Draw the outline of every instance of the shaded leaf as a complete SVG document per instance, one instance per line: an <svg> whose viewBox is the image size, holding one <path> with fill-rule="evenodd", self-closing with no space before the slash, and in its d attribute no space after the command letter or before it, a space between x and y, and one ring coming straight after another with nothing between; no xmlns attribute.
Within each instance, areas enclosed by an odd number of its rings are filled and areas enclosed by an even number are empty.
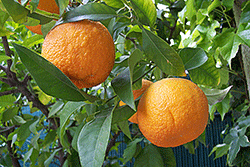
<svg viewBox="0 0 250 167"><path fill-rule="evenodd" d="M135 112L133 109L126 105L125 105L123 106L122 106L114 110L112 121L112 124L114 124L124 121L128 120Z"/></svg>
<svg viewBox="0 0 250 167"><path fill-rule="evenodd" d="M134 167L150 167L155 166L160 167L164 167L164 163L160 153L159 152L156 146L150 144L143 148L143 149L139 154L139 155L135 157Z"/></svg>
<svg viewBox="0 0 250 167"><path fill-rule="evenodd" d="M158 149L161 155L165 166L170 167L176 167L176 162L175 155L172 149L173 148L170 148L158 147Z"/></svg>
<svg viewBox="0 0 250 167"><path fill-rule="evenodd" d="M129 127L129 124L127 120L124 121L120 122L119 121L118 125L122 132L131 140L131 138L132 140L131 135Z"/></svg>
<svg viewBox="0 0 250 167"><path fill-rule="evenodd" d="M135 154L136 152L137 144L143 140L143 138L137 138L135 139L129 143L124 151L123 158L124 158L124 162L123 163L125 164L132 159L132 158Z"/></svg>
<svg viewBox="0 0 250 167"><path fill-rule="evenodd" d="M16 116L19 109L18 107L13 107L15 108L9 108L5 110L2 114L2 121L5 122L9 121L9 120L14 118L15 114Z"/></svg>
<svg viewBox="0 0 250 167"><path fill-rule="evenodd" d="M132 82L131 80L129 68L128 67L123 71L116 77L111 81L111 84L113 88L115 93L118 95L121 100L133 109L136 110L135 108L134 99L132 91Z"/></svg>
<svg viewBox="0 0 250 167"><path fill-rule="evenodd" d="M168 45L165 41L150 31L145 29L142 30L143 44L143 49L146 54L147 58L155 63L162 71L168 75L182 76L186 76L185 71L185 69L182 61L180 57L173 48Z"/></svg>
<svg viewBox="0 0 250 167"><path fill-rule="evenodd" d="M79 89L70 81L68 77L61 72L58 68L48 61L36 53L20 45L13 43L12 44L17 52L22 62L29 71L34 78L37 84L45 93L49 95L67 100L76 101L81 101L85 100L85 99Z"/></svg>
<svg viewBox="0 0 250 167"><path fill-rule="evenodd" d="M84 166L98 167L102 166L104 160L106 149L108 142L111 128L112 112L108 111L109 112L102 111L96 118L96 119L84 125L79 135L77 144L81 165Z"/></svg>
<svg viewBox="0 0 250 167"><path fill-rule="evenodd" d="M44 166L48 167L51 163L56 153L62 149L63 148L59 148L55 150L54 151L50 156L49 158L44 161Z"/></svg>
<svg viewBox="0 0 250 167"><path fill-rule="evenodd" d="M72 10L69 11L64 14L62 19L59 20L56 25L64 23L80 21L80 20L87 19L97 21L113 18L118 16L113 8L101 3L88 3L88 4L77 7Z"/></svg>
<svg viewBox="0 0 250 167"><path fill-rule="evenodd" d="M179 53L181 57L184 64L186 70L190 70L198 67L204 64L208 59L208 58L205 52L202 48L185 48L181 50L180 53Z"/></svg>

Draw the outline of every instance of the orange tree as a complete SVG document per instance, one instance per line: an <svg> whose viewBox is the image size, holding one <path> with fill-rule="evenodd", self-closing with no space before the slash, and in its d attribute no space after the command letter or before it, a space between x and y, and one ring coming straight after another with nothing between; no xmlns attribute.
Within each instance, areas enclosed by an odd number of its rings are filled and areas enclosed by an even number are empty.
<svg viewBox="0 0 250 167"><path fill-rule="evenodd" d="M233 126L223 131L224 138L223 142L214 147L211 152L216 158L226 155L228 165L249 166L250 145L249 141L250 131L249 101L250 87L250 48L250 2L245 0L151 0L55 0L60 12L58 14L46 12L37 8L40 0L23 0L19 3L15 0L0 0L0 32L2 41L0 49L0 156L0 165L17 167L28 162L30 166L48 166L53 163L63 166L119 166L126 163L135 158L134 166L176 166L175 159L172 149L155 146L143 136L137 125L127 121L135 113L140 97L134 100L132 91L141 88L142 78L155 82L164 78L183 77L189 79L200 87L208 98L210 121L213 121L215 112L219 113L222 120L228 111L233 117ZM85 19L101 22L108 30L113 39L115 50L115 62L112 70L104 82L94 87L80 89L58 68L41 56L42 45L45 37L54 27L73 22L78 22ZM117 138L122 131L125 135L124 142L128 145L121 158L110 157L109 152L118 148ZM183 144L192 152L199 142L205 144L205 131L194 141ZM25 26L36 26L40 24L43 35L35 34L28 30ZM26 106L30 107L30 113L23 113ZM96 64L87 63L88 69L93 68ZM39 110L42 114L38 116L31 115ZM119 106L119 101L123 101L127 105ZM25 142L29 143L27 148L22 148ZM82 71L75 67L73 62L72 67L78 71ZM72 48L71 52L76 52L77 48ZM145 143L144 149L139 143ZM101 41L96 40L96 46ZM64 50L63 44L59 49ZM98 69L101 74L103 69ZM68 43L69 47L74 44Z"/></svg>

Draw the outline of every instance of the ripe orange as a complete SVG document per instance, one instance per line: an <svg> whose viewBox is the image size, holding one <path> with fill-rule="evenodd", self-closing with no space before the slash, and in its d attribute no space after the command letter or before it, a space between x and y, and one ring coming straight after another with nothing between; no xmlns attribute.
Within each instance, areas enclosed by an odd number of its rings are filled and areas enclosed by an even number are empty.
<svg viewBox="0 0 250 167"><path fill-rule="evenodd" d="M59 8L56 3L55 0L40 0L38 5L37 8L37 9L42 10L47 12L59 14ZM34 33L36 33L42 35L43 35L41 29L41 25L39 24L40 25L32 26L26 26L28 29ZM20 3L21 0L19 0Z"/></svg>
<svg viewBox="0 0 250 167"><path fill-rule="evenodd" d="M81 21L61 24L57 26L50 31L45 38L42 48L42 56L59 68L64 74L68 76L71 80L79 89L92 87L104 82L109 75L114 65L115 57L115 48L113 40L109 32L106 27L99 22L92 21L88 20L83 20Z"/></svg>
<svg viewBox="0 0 250 167"><path fill-rule="evenodd" d="M184 144L193 140L203 133L207 124L209 114L208 111L208 102L206 97L202 90L198 86L192 82L188 80L179 78L172 78L170 79L163 79L152 84L144 93L139 101L137 113L138 117L138 122L139 128L144 136L151 142L156 145L162 147L175 147Z"/></svg>
<svg viewBox="0 0 250 167"><path fill-rule="evenodd" d="M133 92L134 100L141 96L146 90L153 82L152 82L148 80L142 79L142 86L141 88L137 90L133 90ZM135 114L131 116L128 120L131 122L138 124L137 117L137 113L135 113ZM125 103L121 101L120 101L119 105L121 106L126 104Z"/></svg>

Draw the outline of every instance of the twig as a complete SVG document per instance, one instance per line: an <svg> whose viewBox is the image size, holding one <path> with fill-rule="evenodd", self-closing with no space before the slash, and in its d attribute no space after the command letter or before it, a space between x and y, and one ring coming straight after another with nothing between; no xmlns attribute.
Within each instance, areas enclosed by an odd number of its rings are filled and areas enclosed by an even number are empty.
<svg viewBox="0 0 250 167"><path fill-rule="evenodd" d="M106 150L105 157L108 157L109 152L111 148L115 145L115 141L118 137L120 135L121 131L118 131L117 133L113 135L113 137L110 141L108 145Z"/></svg>

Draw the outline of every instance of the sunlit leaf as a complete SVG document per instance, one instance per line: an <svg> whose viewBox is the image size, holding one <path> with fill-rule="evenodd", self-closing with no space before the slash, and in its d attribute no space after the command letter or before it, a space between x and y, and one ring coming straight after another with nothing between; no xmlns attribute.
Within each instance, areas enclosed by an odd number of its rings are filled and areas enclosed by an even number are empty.
<svg viewBox="0 0 250 167"><path fill-rule="evenodd" d="M188 71L193 82L197 83L198 84L210 86L217 86L219 84L220 80L220 74L218 70L215 65L213 58L209 58L204 64L199 67Z"/></svg>
<svg viewBox="0 0 250 167"><path fill-rule="evenodd" d="M115 8L122 8L124 5L122 1L123 0L103 0L107 5L112 7Z"/></svg>
<svg viewBox="0 0 250 167"><path fill-rule="evenodd" d="M153 27L156 21L157 14L156 10L155 5L154 5L152 0L130 0L130 1L135 12L139 20L142 24L148 25L152 27Z"/></svg>
<svg viewBox="0 0 250 167"><path fill-rule="evenodd" d="M15 100L16 102L16 97L12 95L3 95L5 96L0 96L0 106L5 107L14 105Z"/></svg>

